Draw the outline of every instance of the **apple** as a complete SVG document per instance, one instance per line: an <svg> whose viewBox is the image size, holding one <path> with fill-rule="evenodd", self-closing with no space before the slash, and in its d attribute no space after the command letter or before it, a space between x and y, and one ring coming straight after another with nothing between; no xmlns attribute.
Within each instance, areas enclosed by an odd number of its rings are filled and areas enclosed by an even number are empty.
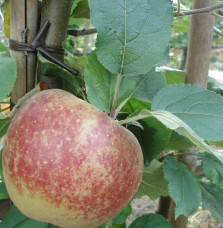
<svg viewBox="0 0 223 228"><path fill-rule="evenodd" d="M143 172L143 156L139 143L133 134L107 115L92 105L80 99L65 91L58 89L52 89L39 92L28 100L19 110L13 119L7 133L3 153L3 170L6 187L13 202L24 215L43 222L51 223L64 228L94 228L111 219L125 207L137 191Z"/></svg>

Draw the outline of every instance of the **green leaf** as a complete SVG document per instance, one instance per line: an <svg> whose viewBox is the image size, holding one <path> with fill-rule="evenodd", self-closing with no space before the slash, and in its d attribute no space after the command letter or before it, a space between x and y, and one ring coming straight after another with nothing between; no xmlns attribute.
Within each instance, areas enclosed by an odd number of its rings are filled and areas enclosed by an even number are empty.
<svg viewBox="0 0 223 228"><path fill-rule="evenodd" d="M72 55L68 53L68 62L70 66L79 71L81 75L83 75L87 64L87 57L83 56L79 57L76 56L72 56Z"/></svg>
<svg viewBox="0 0 223 228"><path fill-rule="evenodd" d="M74 43L72 39L67 39L62 42L62 46L65 51L69 53L69 52L73 52L74 47Z"/></svg>
<svg viewBox="0 0 223 228"><path fill-rule="evenodd" d="M0 119L0 138L4 136L5 135L10 124L11 120L10 118L6 118L4 119Z"/></svg>
<svg viewBox="0 0 223 228"><path fill-rule="evenodd" d="M39 221L27 218L28 219L26 219L22 221L18 224L15 226L13 227L16 228L47 228L45 227L49 228L48 227L46 223L43 223Z"/></svg>
<svg viewBox="0 0 223 228"><path fill-rule="evenodd" d="M168 144L166 148L166 150L185 150L191 147L192 145L193 147L193 144L188 138L178 134L178 133L174 131L173 130Z"/></svg>
<svg viewBox="0 0 223 228"><path fill-rule="evenodd" d="M81 83L80 82L77 77L63 69L55 64L50 62L40 55L38 55L39 58L43 65L42 70L42 74L49 77L57 77L62 79L65 80L67 86L69 91L75 95L79 94L81 90L79 83Z"/></svg>
<svg viewBox="0 0 223 228"><path fill-rule="evenodd" d="M215 142L211 141L207 142L210 144L208 145L213 145L219 147L223 147L223 139L222 141L219 141Z"/></svg>
<svg viewBox="0 0 223 228"><path fill-rule="evenodd" d="M110 228L126 228L126 225L124 224L111 224Z"/></svg>
<svg viewBox="0 0 223 228"><path fill-rule="evenodd" d="M111 109L112 101L114 95L116 82L117 78L117 75L111 73L102 66L99 62L95 53L96 52L92 52L89 56L87 66L84 77L85 81L88 99L91 103L103 111L109 113ZM121 83L120 91L118 99L118 105L132 94L136 86L136 82L134 78L127 77L123 77L123 79Z"/></svg>
<svg viewBox="0 0 223 228"><path fill-rule="evenodd" d="M3 51L8 52L8 50L0 41L0 52L5 52Z"/></svg>
<svg viewBox="0 0 223 228"><path fill-rule="evenodd" d="M170 52L170 48L169 45L166 49L162 58L158 63L157 66L159 67L167 65L170 61L170 57L169 52Z"/></svg>
<svg viewBox="0 0 223 228"><path fill-rule="evenodd" d="M13 205L10 210L3 219L1 223L1 226L5 228L13 228L21 222L27 219L27 217L25 216Z"/></svg>
<svg viewBox="0 0 223 228"><path fill-rule="evenodd" d="M29 218L24 215L17 209L15 205L13 205L0 224L0 227L9 228L59 228L57 226L45 223L35 220Z"/></svg>
<svg viewBox="0 0 223 228"><path fill-rule="evenodd" d="M176 219L179 215L184 214L185 216L189 216L196 212L198 208L201 201L201 192L198 180L189 172L186 166L182 163L177 161L173 158L169 156L168 155L165 159L163 170L164 170L165 179L169 182L169 191L171 198L175 201L176 205L175 213L175 217Z"/></svg>
<svg viewBox="0 0 223 228"><path fill-rule="evenodd" d="M81 0L77 0L73 1L71 9L71 15L73 11L77 6L80 1L83 1Z"/></svg>
<svg viewBox="0 0 223 228"><path fill-rule="evenodd" d="M0 143L0 181L3 182L4 182L3 170L2 165L2 160L3 146L2 148Z"/></svg>
<svg viewBox="0 0 223 228"><path fill-rule="evenodd" d="M163 168L163 164L156 160L153 160L148 167L145 167L144 170L143 176L138 190L134 198L140 198L145 195L148 195L152 201L153 200L154 200L161 196L167 196L169 195L168 190L168 184L164 178Z"/></svg>
<svg viewBox="0 0 223 228"><path fill-rule="evenodd" d="M130 122L135 121L146 118L152 116L156 118L168 128L172 130L179 130L183 132L187 137L189 139L196 145L203 150L213 154L218 157L218 158L223 164L223 155L220 153L216 151L211 147L205 143L205 141L201 138L186 124L180 119L176 116L171 113L164 110L158 111L151 111L143 109L138 115L131 118L119 121L120 124L126 124Z"/></svg>
<svg viewBox="0 0 223 228"><path fill-rule="evenodd" d="M99 228L106 228L106 225L104 223L103 225L96 227Z"/></svg>
<svg viewBox="0 0 223 228"><path fill-rule="evenodd" d="M136 79L139 84L139 85L136 90L133 94L132 97L134 97L140 100L148 102L151 102L153 98L160 89L165 87L166 83L165 84L165 79L162 73L158 72L152 72L142 80L140 79L142 78L138 77ZM138 81L141 80L140 82Z"/></svg>
<svg viewBox="0 0 223 228"><path fill-rule="evenodd" d="M208 140L218 141L223 139L223 102L223 98L215 93L207 90L198 85L175 85L169 86L159 91L153 100L152 110L165 110L170 112L177 116L196 132L201 138Z"/></svg>
<svg viewBox="0 0 223 228"><path fill-rule="evenodd" d="M73 10L71 16L73 18L86 18L90 19L90 11L88 3L88 0L80 0L82 1L78 1L77 5ZM76 2L76 1L77 0L73 1Z"/></svg>
<svg viewBox="0 0 223 228"><path fill-rule="evenodd" d="M78 29L78 27L82 25L88 21L88 19L86 18L74 18L70 17L69 19L68 26L69 24L68 28L74 29Z"/></svg>
<svg viewBox="0 0 223 228"><path fill-rule="evenodd" d="M11 37L10 36L10 0L6 0L5 2L5 6L4 19L4 32L7 38Z"/></svg>
<svg viewBox="0 0 223 228"><path fill-rule="evenodd" d="M158 214L146 214L148 215L144 215L140 217L139 217L135 220L133 222L129 227L130 228L172 228L171 224L162 216Z"/></svg>
<svg viewBox="0 0 223 228"><path fill-rule="evenodd" d="M176 18L178 19L174 20L173 25L173 31L178 32L188 32L190 28L191 24L190 19L189 17L186 17L182 18Z"/></svg>
<svg viewBox="0 0 223 228"><path fill-rule="evenodd" d="M143 128L143 129L133 126L132 125L127 128L134 133L138 140L141 146L145 160L150 162L160 154L166 147L169 141L171 135L171 131L167 128L159 121L156 118L152 117L151 118L147 118L139 121L139 122Z"/></svg>
<svg viewBox="0 0 223 228"><path fill-rule="evenodd" d="M100 62L112 73L127 76L134 76L144 74L152 69L160 60L163 56L167 46L173 19L173 10L171 2L168 0L152 0L126 1L113 0L109 1L99 0L89 0L92 22L97 29L98 33L96 45L97 56Z"/></svg>
<svg viewBox="0 0 223 228"><path fill-rule="evenodd" d="M159 121L155 118L148 118L141 120L138 122L143 129L141 129L137 126L132 125L128 126L128 128L137 138L141 146L145 160L150 161L156 157L164 150L167 145L171 135L171 131L167 128ZM130 114L129 117L133 117L142 110L146 108L150 109L150 103L144 102L140 100L133 98L129 100L129 101L121 110L122 112ZM137 123L135 122L133 121L133 123Z"/></svg>
<svg viewBox="0 0 223 228"><path fill-rule="evenodd" d="M11 58L8 52L0 52L0 63L1 61L0 68L0 101L1 101L8 96L11 92L13 88L16 78L17 74L16 61L15 59Z"/></svg>
<svg viewBox="0 0 223 228"><path fill-rule="evenodd" d="M151 161L159 155L166 147L169 141L171 135L171 131L155 118L152 117L139 121L143 127L145 129L143 130L142 131L142 136L144 152L145 159L149 161Z"/></svg>
<svg viewBox="0 0 223 228"><path fill-rule="evenodd" d="M7 199L9 198L9 196L4 182L0 182L0 200Z"/></svg>
<svg viewBox="0 0 223 228"><path fill-rule="evenodd" d="M132 209L130 204L126 206L118 215L113 218L111 222L113 223L111 224L125 224L126 222L127 217L132 213Z"/></svg>
<svg viewBox="0 0 223 228"><path fill-rule="evenodd" d="M202 160L202 168L207 178L214 184L218 187L222 189L223 189L223 165L221 161L215 156L211 154L206 153Z"/></svg>
<svg viewBox="0 0 223 228"><path fill-rule="evenodd" d="M145 102L135 98L131 98L125 105L121 110L122 112L130 114L135 112L136 111L140 111L144 109L149 109L151 108L151 104L147 102Z"/></svg>
<svg viewBox="0 0 223 228"><path fill-rule="evenodd" d="M170 70L163 72L166 79L166 85L182 84L184 84L185 80L185 72L177 70L171 70L169 71Z"/></svg>
<svg viewBox="0 0 223 228"><path fill-rule="evenodd" d="M223 221L223 190L221 189L220 189L211 183L204 182L200 182L200 184L202 192L202 208L205 210L209 210L214 218L218 221Z"/></svg>

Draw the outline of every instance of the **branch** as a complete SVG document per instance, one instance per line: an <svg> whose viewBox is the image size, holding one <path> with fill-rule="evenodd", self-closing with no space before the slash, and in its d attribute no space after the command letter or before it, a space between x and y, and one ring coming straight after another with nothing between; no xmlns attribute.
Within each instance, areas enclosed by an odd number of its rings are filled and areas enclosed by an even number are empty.
<svg viewBox="0 0 223 228"><path fill-rule="evenodd" d="M84 30L69 30L68 29L67 34L70 35L77 37L80 36L89 35L97 33L97 30L95 29L91 29L87 30L83 29Z"/></svg>
<svg viewBox="0 0 223 228"><path fill-rule="evenodd" d="M181 12L178 16L176 12L175 17L184 16L196 14L206 13L210 13L210 12L218 9L223 8L223 4L220 4L215 6L204 8L196 9L183 12Z"/></svg>

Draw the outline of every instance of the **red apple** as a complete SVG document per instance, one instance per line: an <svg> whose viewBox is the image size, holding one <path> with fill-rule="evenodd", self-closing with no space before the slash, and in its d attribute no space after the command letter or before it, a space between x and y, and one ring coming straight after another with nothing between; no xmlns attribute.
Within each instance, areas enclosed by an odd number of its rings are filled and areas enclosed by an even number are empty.
<svg viewBox="0 0 223 228"><path fill-rule="evenodd" d="M140 146L133 134L97 108L65 91L57 89L41 91L29 99L20 109L12 121L7 133L3 154L3 169L6 186L9 194L15 205L27 216L37 220L54 224L66 228L91 228L96 227L111 219L125 207L136 192L142 177L143 167L143 158Z"/></svg>

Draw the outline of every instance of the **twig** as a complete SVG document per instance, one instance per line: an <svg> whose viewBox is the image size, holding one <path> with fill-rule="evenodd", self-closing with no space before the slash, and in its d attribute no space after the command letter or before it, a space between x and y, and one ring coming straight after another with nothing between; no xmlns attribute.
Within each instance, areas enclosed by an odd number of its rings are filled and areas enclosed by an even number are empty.
<svg viewBox="0 0 223 228"><path fill-rule="evenodd" d="M223 4L220 4L215 6L203 8L191 10L183 12L181 12L178 16L176 12L175 17L184 16L196 14L205 13L210 13L210 12L218 9L223 8Z"/></svg>
<svg viewBox="0 0 223 228"><path fill-rule="evenodd" d="M69 35L76 36L74 37L89 35L97 33L97 30L95 29L90 29L88 30L85 29L81 30L68 30L67 33Z"/></svg>
<svg viewBox="0 0 223 228"><path fill-rule="evenodd" d="M3 109L0 109L0 112L3 112L11 108L9 106Z"/></svg>
<svg viewBox="0 0 223 228"><path fill-rule="evenodd" d="M197 9L187 11L183 12L181 12L180 1L181 0L178 0L178 6L176 14L175 12L175 17L185 16L190 15L204 13L209 13L217 9L223 8L223 4L218 5L210 7ZM68 30L67 33L68 35L75 36L75 37L89 35L97 33L97 31L94 27L94 29L85 30L87 29L79 30ZM210 13L214 16L223 17L219 15L214 13Z"/></svg>
<svg viewBox="0 0 223 228"><path fill-rule="evenodd" d="M220 15L212 12L210 13L212 16L216 16L215 17L223 19L223 16Z"/></svg>
<svg viewBox="0 0 223 228"><path fill-rule="evenodd" d="M180 15L181 13L181 11L180 0L178 0L177 10L176 15Z"/></svg>
<svg viewBox="0 0 223 228"><path fill-rule="evenodd" d="M219 29L214 26L214 32L220 36L223 37L223 35Z"/></svg>

